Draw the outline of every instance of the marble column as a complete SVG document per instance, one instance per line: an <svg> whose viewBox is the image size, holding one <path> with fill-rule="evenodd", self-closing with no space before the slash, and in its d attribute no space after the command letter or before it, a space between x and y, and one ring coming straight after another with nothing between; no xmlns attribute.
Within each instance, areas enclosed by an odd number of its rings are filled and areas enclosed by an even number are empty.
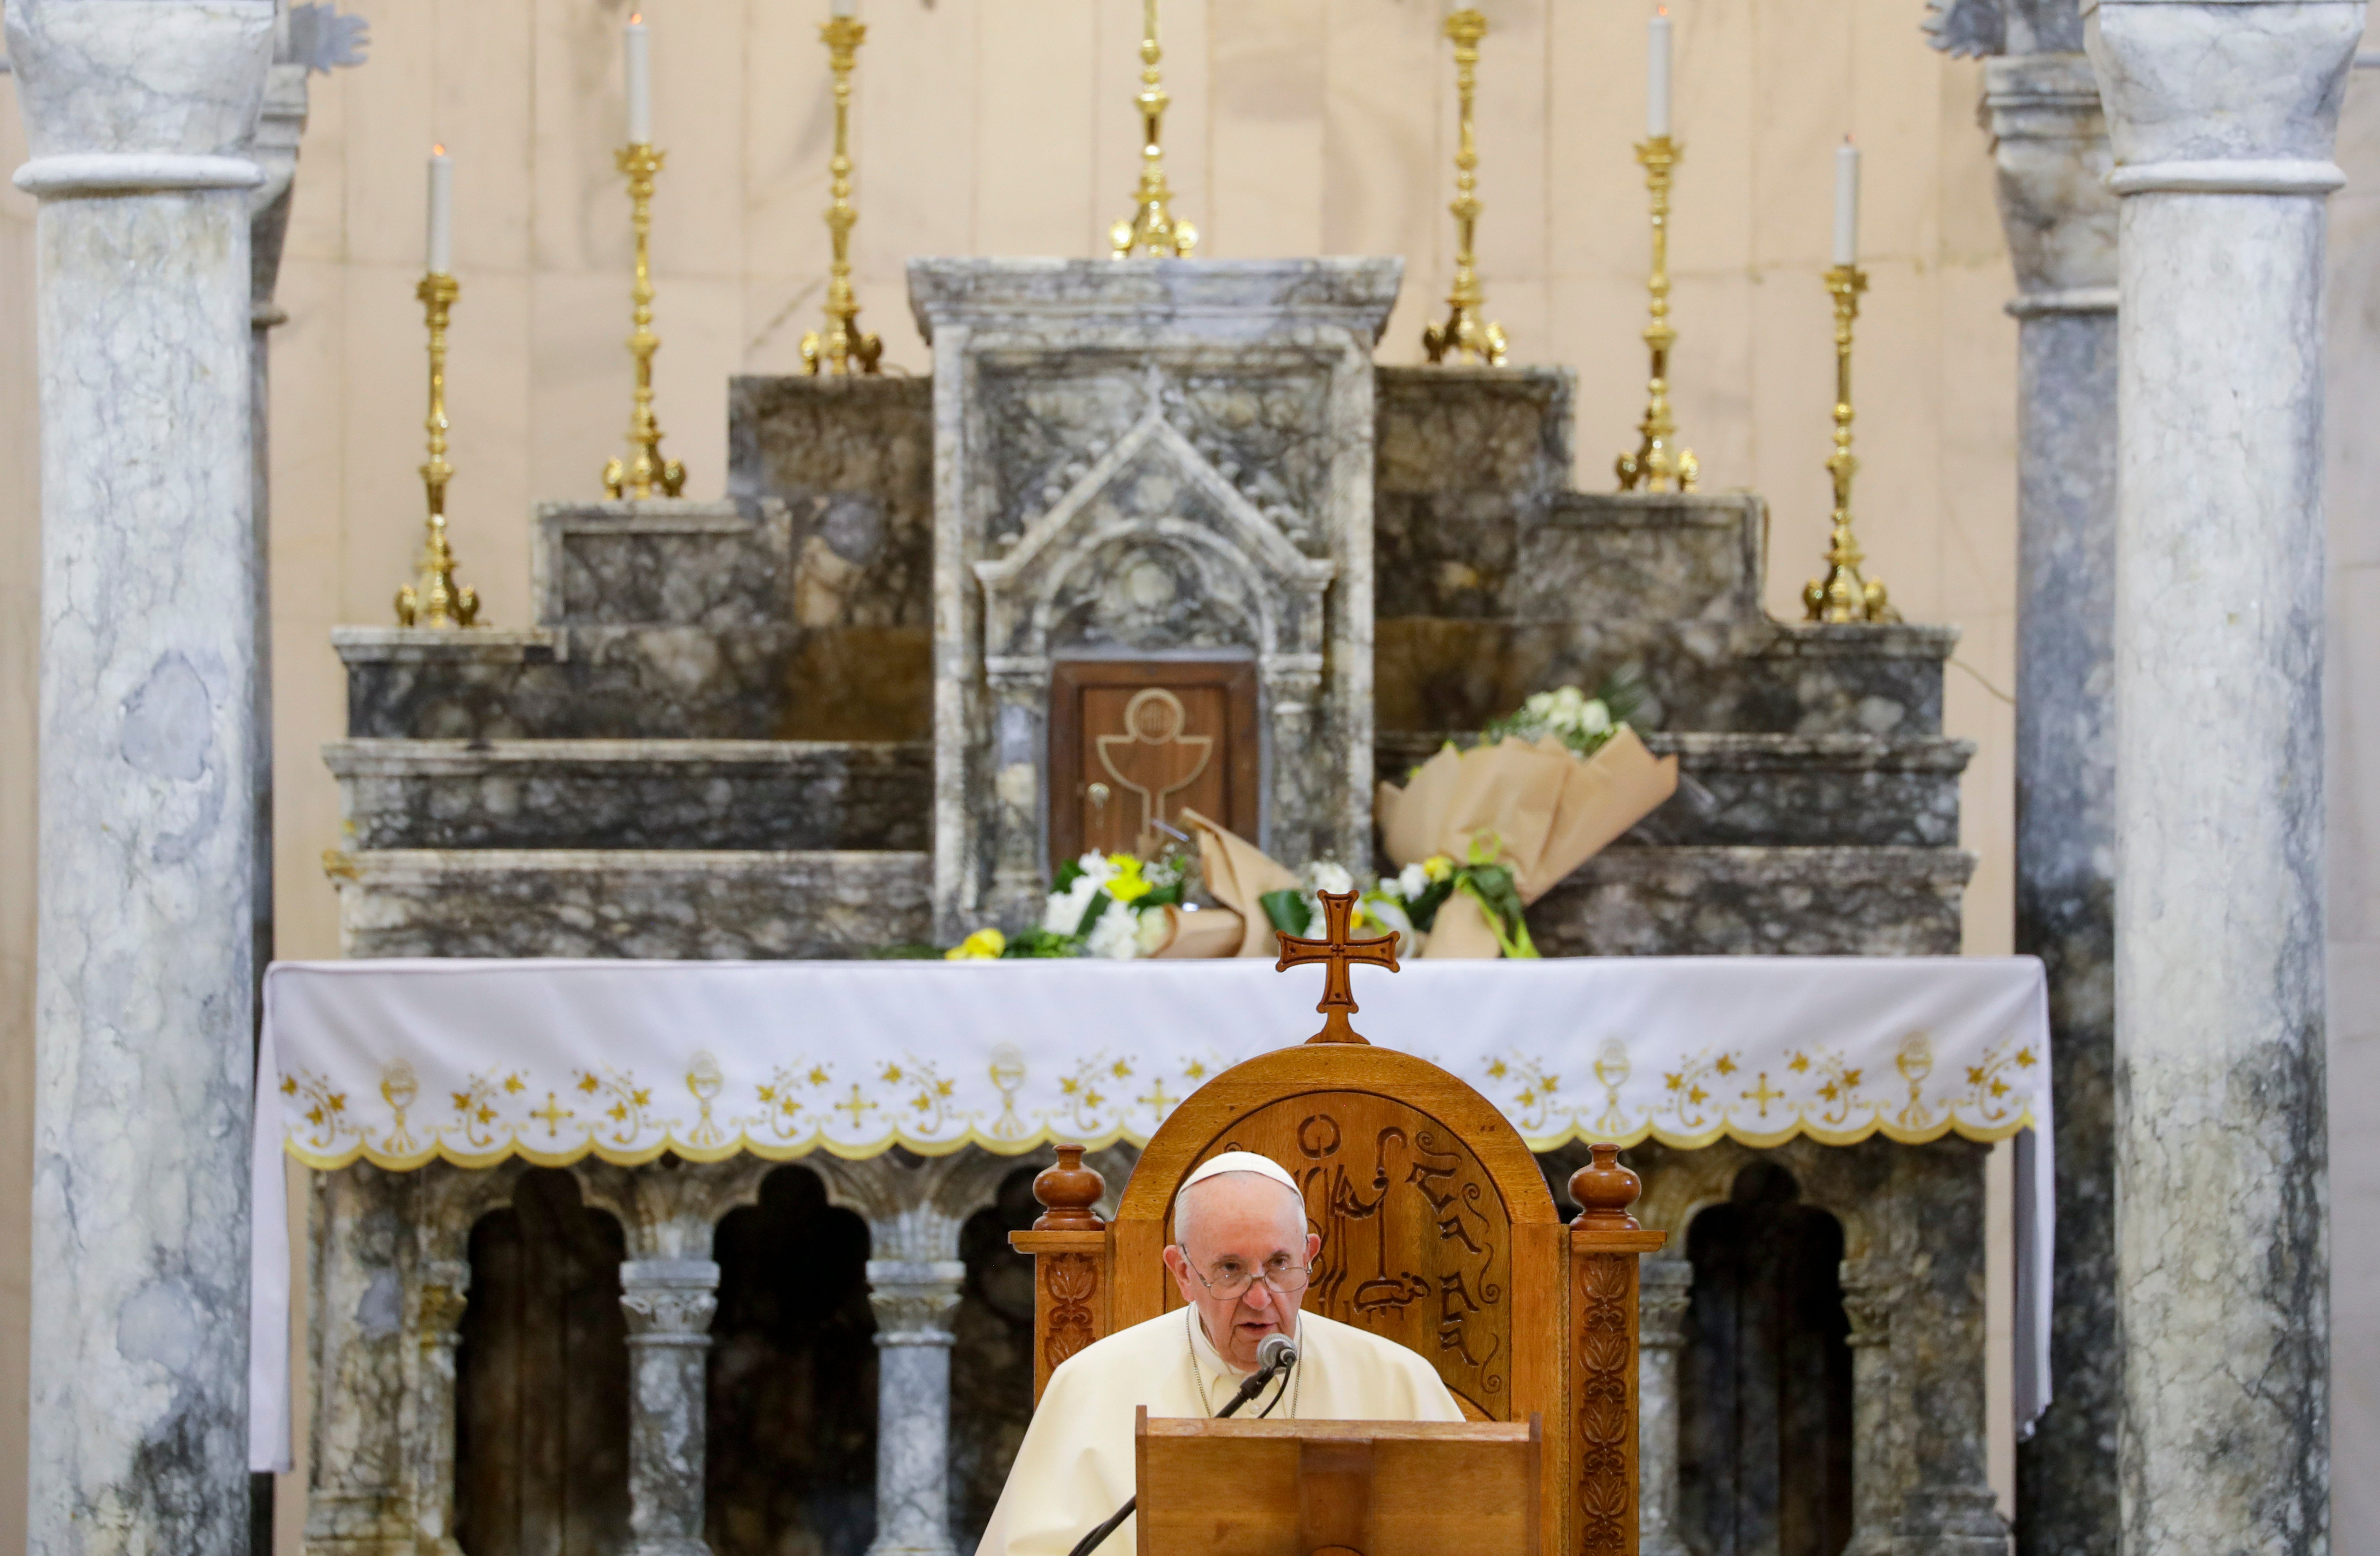
<svg viewBox="0 0 2380 1556"><path fill-rule="evenodd" d="M1897 1416L1891 1348L1893 1304L1898 1287L1890 1268L1882 1260L1874 1258L1843 1260L1839 1274L1851 1331L1846 1341L1852 1353L1853 1399L1852 1528L1843 1556L1887 1556L1891 1549L1901 1457L1896 1447Z"/></svg>
<svg viewBox="0 0 2380 1556"><path fill-rule="evenodd" d="M1893 1289L1894 1444L1902 1457L1895 1543L1937 1556L2006 1556L2010 1533L1989 1480L1985 1319L1986 1238L1985 1146L1946 1137L1921 1149L1892 1153L1893 1204L1903 1223L1895 1242L1907 1253Z"/></svg>
<svg viewBox="0 0 2380 1556"><path fill-rule="evenodd" d="M951 1556L954 1550L948 1528L948 1453L953 1316L965 1278L965 1265L955 1258L871 1258L867 1266L880 1351L876 1534L868 1556ZM956 1226L943 1241L954 1246Z"/></svg>
<svg viewBox="0 0 2380 1556"><path fill-rule="evenodd" d="M1013 934L1038 925L1046 895L1046 882L1058 861L1044 862L1044 772L1048 744L1049 661L1038 659L995 660L986 664L994 719L996 828L991 839L990 884L982 907L982 921L995 922ZM937 936L955 942L980 926L981 921L954 919L936 924ZM1048 775L1046 783L1062 784L1057 775ZM1062 796L1071 804L1071 789Z"/></svg>
<svg viewBox="0 0 2380 1556"><path fill-rule="evenodd" d="M2119 199L2119 447L2115 651L2117 709L2116 1194L2123 1369L2119 1470L2126 1549L2316 1553L2327 1550L2328 1253L2322 901L2322 302L2326 193L2343 180L2331 158L2338 114L2366 9L2354 0L2248 0L2213 4L2097 0L2084 22L2118 164L2110 181Z"/></svg>
<svg viewBox="0 0 2380 1556"><path fill-rule="evenodd" d="M625 1260L620 1268L630 1360L630 1434L631 1556L711 1556L703 1538L706 1477L707 1356L721 1268L709 1258L652 1258Z"/></svg>
<svg viewBox="0 0 2380 1556"><path fill-rule="evenodd" d="M1678 1527L1681 1488L1679 1361L1685 1343L1694 1275L1693 1264L1682 1258L1644 1258L1639 1271L1639 1556L1687 1556L1688 1549Z"/></svg>
<svg viewBox="0 0 2380 1556"><path fill-rule="evenodd" d="M359 1161L343 1170L310 1175L308 1305L310 1325L307 1369L311 1385L308 1457L309 1480L302 1549L310 1556L416 1556L415 1511L408 1494L406 1234L418 1203L408 1178Z"/></svg>
<svg viewBox="0 0 2380 1556"><path fill-rule="evenodd" d="M413 1481L414 1523L419 1556L463 1556L456 1541L456 1472L457 1362L471 1272L468 1260L434 1259L421 1263L417 1313L419 1377L410 1397L417 1416L409 1435L414 1460Z"/></svg>
<svg viewBox="0 0 2380 1556"><path fill-rule="evenodd" d="M1036 1159L1001 1156L973 1148L927 1159L898 1150L857 1162L820 1155L808 1161L825 1182L832 1202L860 1213L868 1224L872 1256L867 1266L880 1351L876 1532L868 1556L950 1556L948 1443L953 1316L966 1271L959 1256L960 1234L969 1215L991 1203L1005 1177Z"/></svg>
<svg viewBox="0 0 2380 1556"><path fill-rule="evenodd" d="M2113 1201L2114 744L2113 689L2117 368L2116 199L2105 183L2112 157L2090 60L2079 52L2004 55L1985 61L1985 118L1995 143L1999 205L2020 291L2007 308L2019 325L2016 950L2042 957L2047 972L2054 1037L2050 1053L2057 1130L2051 1350L2054 1402L2018 1450L2018 1547L2029 1556L2112 1556L2118 1545L2115 1452L2121 1354L2116 1309Z"/></svg>
<svg viewBox="0 0 2380 1556"><path fill-rule="evenodd" d="M29 1549L42 1554L158 1549L205 1556L245 1549L249 1531L246 1381L252 979L254 602L249 410L249 193L260 176L247 157L273 45L273 0L10 0L6 29L31 155L15 181L42 202L36 228L42 529Z"/></svg>

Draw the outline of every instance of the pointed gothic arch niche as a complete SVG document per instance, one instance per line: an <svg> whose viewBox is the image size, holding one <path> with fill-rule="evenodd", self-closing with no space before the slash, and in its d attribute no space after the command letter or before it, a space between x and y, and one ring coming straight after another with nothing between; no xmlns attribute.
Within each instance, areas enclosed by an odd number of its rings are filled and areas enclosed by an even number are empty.
<svg viewBox="0 0 2380 1556"><path fill-rule="evenodd" d="M629 1389L619 1268L625 1252L623 1230L615 1217L584 1203L577 1178L565 1169L532 1168L518 1175L509 1203L480 1216L469 1232L470 1293L461 1323L456 1381L456 1537L468 1556L592 1556L626 1548L630 1535L627 1479Z"/></svg>
<svg viewBox="0 0 2380 1556"><path fill-rule="evenodd" d="M1697 1556L1840 1556L1852 1530L1853 1368L1840 1275L1844 1229L1832 1214L1801 1201L1793 1174L1774 1161L1755 1161L1736 1174L1730 1198L1695 1214L1684 1241L1694 1274L1685 1346L1680 1363L1682 1534Z"/></svg>
<svg viewBox="0 0 2380 1556"><path fill-rule="evenodd" d="M857 1213L830 1204L820 1178L805 1167L786 1165L763 1179L757 1203L731 1210L716 1223L712 1253L722 1270L709 1355L705 1538L715 1556L862 1556L874 1535L878 1381L874 1315L868 1297L868 1229Z"/></svg>
<svg viewBox="0 0 2380 1556"><path fill-rule="evenodd" d="M1046 1161L1038 1154L1003 1178L994 1203L973 1213L961 1231L960 1255L966 1267L965 1283L953 1320L950 1452L950 1521L953 1540L962 1551L974 1549L993 1510L1033 1410L1034 1274L1031 1260L1018 1257L1008 1244L1009 1233L1027 1229L1042 1212L1030 1186Z"/></svg>

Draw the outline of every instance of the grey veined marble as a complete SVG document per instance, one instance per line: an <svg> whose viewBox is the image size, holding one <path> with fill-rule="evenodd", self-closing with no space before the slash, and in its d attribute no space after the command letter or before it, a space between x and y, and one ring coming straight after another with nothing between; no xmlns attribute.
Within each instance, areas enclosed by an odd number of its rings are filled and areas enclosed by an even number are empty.
<svg viewBox="0 0 2380 1556"><path fill-rule="evenodd" d="M15 180L42 201L37 225L42 498L39 903L28 1548L42 1556L154 1550L227 1556L247 1547L248 1144L256 810L251 798L256 665L249 405L249 192L261 176L244 152L261 103L274 21L271 0L93 5L14 0L6 28L33 157Z"/></svg>
<svg viewBox="0 0 2380 1556"><path fill-rule="evenodd" d="M2056 1118L2056 1252L2050 1340L2054 1399L2019 1451L2018 1540L2024 1556L2088 1556L2115 1550L2119 1535L2115 1457L2120 1373L2113 1201L2114 617L2117 423L2117 200L2105 182L2112 154L2088 57L2078 53L2013 55L1987 61L1983 116L1994 140L2000 209L2020 290L2007 309L2019 322L2019 589L2016 948L2046 962L2055 1035L2050 1056ZM2017 1324L2034 1321L2030 1294L2019 1294Z"/></svg>
<svg viewBox="0 0 2380 1556"><path fill-rule="evenodd" d="M1261 844L1286 863L1365 857L1371 845L1374 408L1372 351L1402 276L1397 259L1264 261L913 260L909 273L913 310L934 347L935 915L938 933L953 940L988 918L1014 927L1035 914L1047 878L1044 753L1053 660L1064 656L1246 655L1258 671L1265 797Z"/></svg>
<svg viewBox="0 0 2380 1556"><path fill-rule="evenodd" d="M2340 98L2366 12L2353 3L2149 4L2099 0L2084 23L2118 164L2110 181L2120 199L2119 486L2116 542L2116 1209L2125 1357L2120 1464L2126 1549L2314 1553L2328 1549L2328 1257L2322 909L2322 331L2325 194L2342 180L2330 159Z"/></svg>

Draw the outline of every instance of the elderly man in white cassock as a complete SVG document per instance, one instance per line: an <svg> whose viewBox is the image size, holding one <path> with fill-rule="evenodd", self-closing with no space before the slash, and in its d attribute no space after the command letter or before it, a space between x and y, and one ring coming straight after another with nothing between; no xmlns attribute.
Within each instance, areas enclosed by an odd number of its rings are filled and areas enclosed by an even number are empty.
<svg viewBox="0 0 2380 1556"><path fill-rule="evenodd" d="M1429 1364L1403 1345L1298 1309L1321 1240L1308 1232L1303 1198L1288 1173L1264 1156L1238 1150L1215 1157L1192 1174L1175 1198L1172 1243L1162 1256L1187 1307L1119 1331L1086 1348L1052 1371L977 1556L1062 1556L1135 1492L1135 1407L1146 1405L1152 1416L1212 1417L1257 1373L1259 1347L1277 1333L1293 1341L1298 1359L1249 1404L1245 1416L1313 1420L1463 1420L1461 1408ZM1099 1547L1098 1556L1133 1551L1135 1529L1129 1518Z"/></svg>

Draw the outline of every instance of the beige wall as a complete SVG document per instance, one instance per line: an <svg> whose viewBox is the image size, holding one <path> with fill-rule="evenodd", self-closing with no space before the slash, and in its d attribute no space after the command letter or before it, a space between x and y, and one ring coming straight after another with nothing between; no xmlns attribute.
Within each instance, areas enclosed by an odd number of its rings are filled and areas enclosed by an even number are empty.
<svg viewBox="0 0 2380 1556"><path fill-rule="evenodd" d="M622 136L616 42L625 0L347 0L372 22L370 64L316 82L279 297L292 317L274 341L273 549L280 954L335 954L334 903L317 861L339 839L336 793L317 751L344 726L343 679L325 638L334 623L382 623L419 539L421 163L434 138L456 157L458 304L452 361L455 546L496 624L527 619L529 504L589 495L626 418L626 205L609 152ZM1771 607L1788 614L1824 546L1831 362L1825 267L1832 148L1848 130L1866 150L1859 508L1874 565L1911 618L1964 627L1947 723L1980 747L1965 785L1965 843L1983 856L1967 909L1970 951L2009 949L2013 568L2013 333L1985 140L1973 123L1980 72L1923 47L1914 0L1695 0L1677 6L1676 401L1709 487L1753 487L1773 504ZM1402 253L1409 277L1380 359L1409 363L1448 284L1452 75L1433 0L1168 0L1171 174L1209 256ZM870 30L856 96L859 294L899 370L926 365L901 286L911 254L1095 254L1135 176L1136 0L860 0ZM696 496L722 491L727 375L793 370L822 290L829 109L816 0L641 0L654 29L659 140L672 156L657 203L661 412ZM1629 145L1642 128L1644 9L1590 0L1489 0L1480 126L1483 275L1520 360L1577 371L1581 482L1598 486L1641 408L1644 190ZM28 201L0 188L0 1529L21 1528L30 994L35 524ZM0 112L0 164L23 156L14 109ZM283 1549L292 1550L298 1501L284 1494Z"/></svg>

